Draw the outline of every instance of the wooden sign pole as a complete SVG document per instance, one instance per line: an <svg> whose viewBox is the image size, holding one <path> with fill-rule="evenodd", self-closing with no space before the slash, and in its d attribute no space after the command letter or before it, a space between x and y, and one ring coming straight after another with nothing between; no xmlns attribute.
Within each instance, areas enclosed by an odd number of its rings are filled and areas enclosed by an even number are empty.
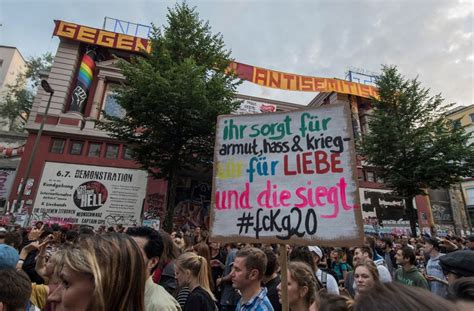
<svg viewBox="0 0 474 311"><path fill-rule="evenodd" d="M288 283L287 262L287 256L286 245L284 244L280 244L280 249L279 260L280 264L281 280L281 298L282 310L285 311L289 311L288 290Z"/></svg>

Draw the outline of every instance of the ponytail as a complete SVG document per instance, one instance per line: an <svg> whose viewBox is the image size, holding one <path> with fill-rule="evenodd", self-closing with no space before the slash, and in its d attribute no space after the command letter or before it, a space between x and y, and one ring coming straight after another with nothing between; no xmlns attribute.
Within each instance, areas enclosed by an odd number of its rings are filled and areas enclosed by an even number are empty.
<svg viewBox="0 0 474 311"><path fill-rule="evenodd" d="M177 266L184 270L189 270L193 276L193 277L197 278L199 285L208 293L212 300L216 301L215 297L211 290L210 285L208 264L206 259L203 257L191 252L186 252L179 256L176 262Z"/></svg>
<svg viewBox="0 0 474 311"><path fill-rule="evenodd" d="M210 286L209 274L210 272L208 268L208 264L206 259L204 257L197 255L198 259L200 263L200 269L198 275L197 274L198 281L202 288L206 290L213 300L216 300Z"/></svg>

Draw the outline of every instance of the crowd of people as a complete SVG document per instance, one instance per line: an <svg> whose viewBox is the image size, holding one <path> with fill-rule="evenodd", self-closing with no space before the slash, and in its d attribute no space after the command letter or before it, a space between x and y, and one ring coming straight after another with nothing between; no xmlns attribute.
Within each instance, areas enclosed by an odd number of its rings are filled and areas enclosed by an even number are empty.
<svg viewBox="0 0 474 311"><path fill-rule="evenodd" d="M364 244L346 248L309 246L251 244L220 244L209 241L209 231L199 227L192 229L185 227L170 234L150 227L101 227L97 230L45 224L37 222L33 228L0 228L0 310L164 310L249 311L282 310L282 273L278 258L287 255L287 298L291 311L308 310L333 311L358 310L474 310L474 236L438 238L426 235L415 238L402 236L365 236Z"/></svg>

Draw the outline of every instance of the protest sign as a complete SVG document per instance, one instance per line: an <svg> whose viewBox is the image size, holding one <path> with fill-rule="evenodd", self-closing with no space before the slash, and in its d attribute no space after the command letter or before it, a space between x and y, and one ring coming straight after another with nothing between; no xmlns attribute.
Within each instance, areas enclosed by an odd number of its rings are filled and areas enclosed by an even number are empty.
<svg viewBox="0 0 474 311"><path fill-rule="evenodd" d="M96 228L101 225L112 226L119 224L126 226L140 224L140 217L146 192L147 180L147 172L143 170L86 165L46 162L40 182L33 210L33 222L38 220L63 224L89 225Z"/></svg>
<svg viewBox="0 0 474 311"><path fill-rule="evenodd" d="M211 236L213 240L222 242L235 241L254 243L293 243L311 245L354 245L362 243L363 230L356 176L356 161L349 105L337 104L315 108L288 112L252 115L236 115L220 116L218 120L214 156L214 169L211 220Z"/></svg>

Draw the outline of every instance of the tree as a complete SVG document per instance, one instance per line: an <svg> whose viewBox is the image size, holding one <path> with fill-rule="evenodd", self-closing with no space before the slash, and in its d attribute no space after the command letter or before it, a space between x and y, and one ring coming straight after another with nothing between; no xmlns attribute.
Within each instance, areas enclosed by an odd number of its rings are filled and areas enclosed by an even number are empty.
<svg viewBox="0 0 474 311"><path fill-rule="evenodd" d="M23 130L28 118L38 86L40 83L40 73L44 71L50 71L53 58L50 52L48 52L39 57L30 57L26 62L26 68L25 72L18 75L14 84L7 85L5 94L0 99L0 116L7 120L2 123L7 123L9 127L9 131L19 130L19 131Z"/></svg>
<svg viewBox="0 0 474 311"><path fill-rule="evenodd" d="M225 50L222 34L213 35L208 22L203 22L194 8L190 8L185 2L168 9L167 19L168 25L163 27L163 32L154 26L150 38L153 50L150 54L131 58L130 62L121 61L119 65L127 81L117 90L117 101L126 111L126 117L120 118L105 115L106 120L98 125L111 135L129 144L135 159L155 178L165 178L168 182L166 213L164 224L165 230L171 230L173 217L178 173L184 169L199 167L211 167L212 163L216 119L219 114L227 114L236 108L234 97L239 80L233 75L225 74L230 61L230 52Z"/></svg>
<svg viewBox="0 0 474 311"><path fill-rule="evenodd" d="M445 116L447 111L453 105L444 105L441 95L429 96L429 89L423 88L417 78L412 80L405 79L398 71L396 67L383 66L382 73L376 80L379 92L379 99L373 98L373 113L370 118L369 123L370 133L364 136L360 145L360 153L368 162L381 170L382 175L390 187L399 195L405 199L406 211L409 217L412 234L416 236L416 224L417 216L413 204L413 200L416 195L425 194L424 189L429 188L443 188L460 181L462 176L472 176L474 168L474 150L472 145L468 145L469 135L461 128L454 127Z"/></svg>

